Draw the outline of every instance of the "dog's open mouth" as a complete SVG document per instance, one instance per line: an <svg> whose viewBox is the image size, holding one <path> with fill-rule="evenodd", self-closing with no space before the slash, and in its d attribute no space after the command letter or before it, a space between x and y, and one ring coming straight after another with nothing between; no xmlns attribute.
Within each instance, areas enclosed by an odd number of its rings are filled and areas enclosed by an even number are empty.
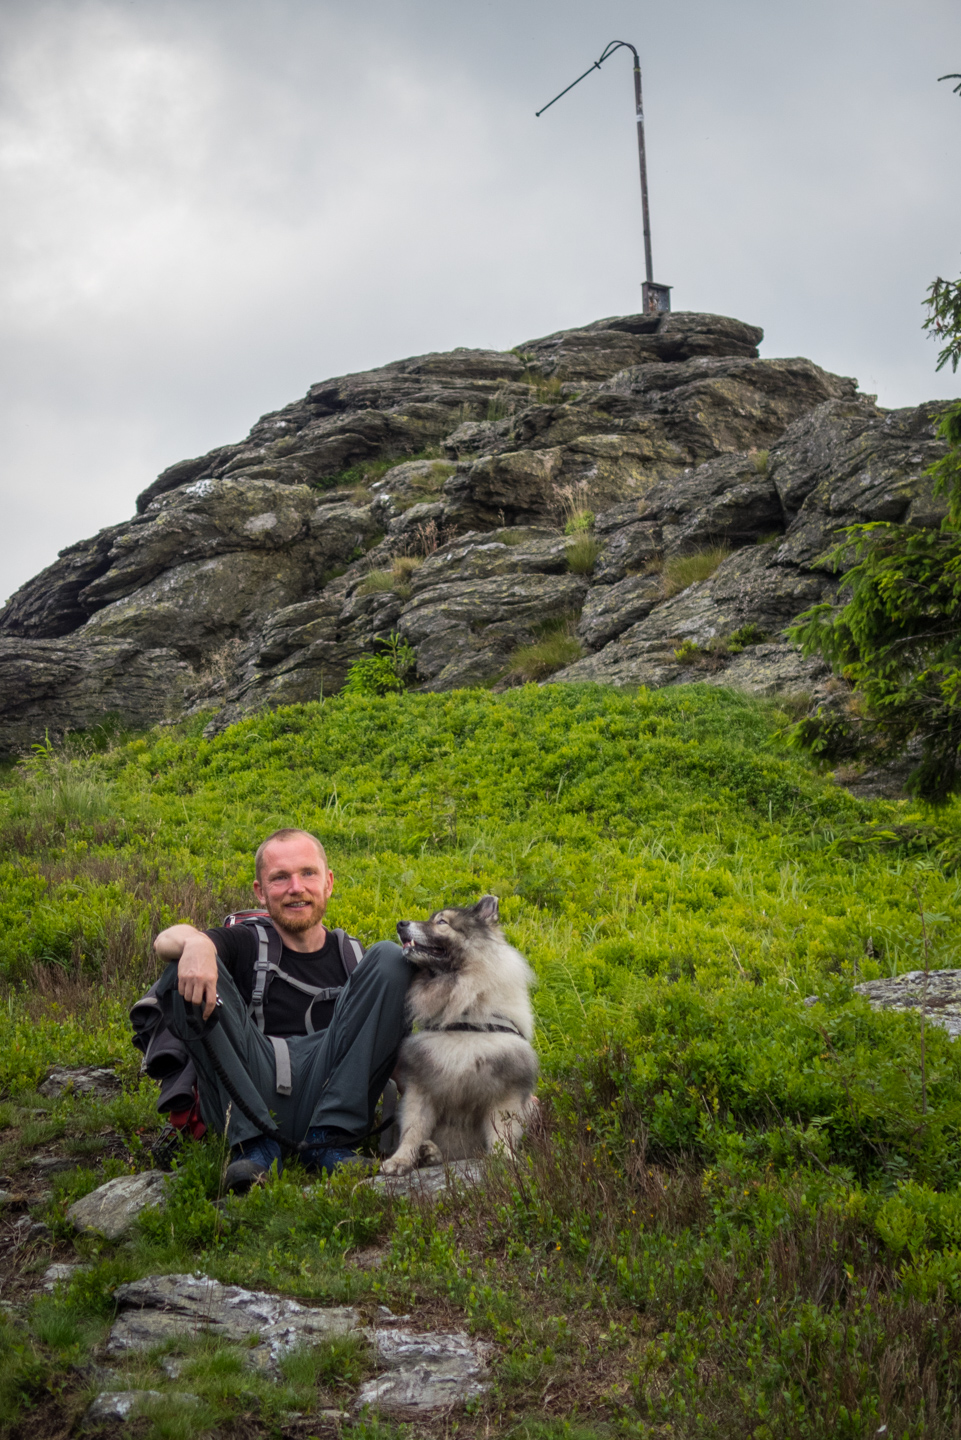
<svg viewBox="0 0 961 1440"><path fill-rule="evenodd" d="M422 941L411 939L405 939L402 944L403 953L407 954L414 951L431 959L441 960L445 958L446 953L442 948L429 946Z"/></svg>

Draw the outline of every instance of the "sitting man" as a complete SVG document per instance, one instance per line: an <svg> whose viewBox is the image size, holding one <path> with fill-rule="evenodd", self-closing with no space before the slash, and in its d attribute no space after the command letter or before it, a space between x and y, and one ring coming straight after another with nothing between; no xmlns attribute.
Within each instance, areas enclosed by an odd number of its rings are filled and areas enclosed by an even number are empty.
<svg viewBox="0 0 961 1440"><path fill-rule="evenodd" d="M278 829L256 851L254 893L268 913L283 946L267 990L255 995L257 966L266 971L266 957L255 929L243 924L201 931L189 924L174 924L156 937L154 950L170 963L154 990L168 1029L184 1043L197 1071L201 1113L208 1127L227 1134L232 1146L225 1186L242 1194L275 1164L282 1169L283 1146L298 1149L307 1169L328 1171L355 1158L356 1145L371 1129L374 1107L393 1069L405 1030L405 1005L410 969L399 945L385 940L373 946L345 981L345 967L336 938L322 923L334 884L323 847L313 835L298 829Z"/></svg>

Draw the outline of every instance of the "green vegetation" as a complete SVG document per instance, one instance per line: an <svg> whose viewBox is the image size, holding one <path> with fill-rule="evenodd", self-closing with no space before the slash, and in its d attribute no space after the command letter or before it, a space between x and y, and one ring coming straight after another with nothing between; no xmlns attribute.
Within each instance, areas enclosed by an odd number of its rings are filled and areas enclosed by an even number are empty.
<svg viewBox="0 0 961 1440"><path fill-rule="evenodd" d="M66 1434L92 1394L84 1370L112 1318L115 1286L138 1275L186 1269L311 1300L387 1307L443 1329L466 1326L495 1343L493 1388L456 1422L464 1435L702 1440L844 1437L956 1435L961 1393L961 1047L929 1024L923 1073L917 1015L873 1011L851 988L860 979L958 963L960 805L931 814L918 802L858 802L780 738L787 717L770 706L706 686L631 693L594 686L526 687L501 693L347 695L250 719L206 741L202 721L67 751L45 746L0 786L5 993L0 1009L0 1165L17 1185L35 1148L81 1146L81 1167L56 1178L54 1199L34 1208L53 1232L19 1252L20 1282L4 1294L24 1309L0 1320L0 1423L7 1433ZM370 942L392 933L396 919L498 893L506 932L534 966L545 1128L482 1189L436 1207L389 1200L345 1177L310 1185L297 1166L251 1196L220 1202L223 1149L217 1141L185 1148L166 1212L148 1213L131 1242L68 1239L66 1204L119 1166L143 1164L155 1117L126 1037L125 1006L155 973L150 935L178 918L207 924L247 898L255 843L280 823L301 823L324 836L338 880L330 918ZM200 1396L189 1416L169 1403L138 1423L144 1435L278 1433L285 1412L349 1407L370 1359L357 1343L291 1356L282 1384L245 1371L236 1352L202 1338L180 1347L182 1376L170 1381L156 1353L117 1362L130 1386ZM127 1092L111 1102L38 1098L34 1089L51 1062L119 1062ZM53 1296L26 1297L38 1271L72 1253L89 1265ZM394 1433L371 1418L352 1426L360 1440ZM448 1436L446 1416L417 1429Z"/></svg>
<svg viewBox="0 0 961 1440"><path fill-rule="evenodd" d="M566 522L564 531L565 535L578 537L585 533L593 530L595 515L593 510L578 507L572 511Z"/></svg>
<svg viewBox="0 0 961 1440"><path fill-rule="evenodd" d="M583 656L583 649L574 632L574 625L570 619L562 619L544 626L540 638L529 644L517 647L511 656L505 676L516 683L528 683L542 681Z"/></svg>
<svg viewBox="0 0 961 1440"><path fill-rule="evenodd" d="M591 531L583 530L568 544L566 552L568 570L572 573L590 575L600 555L602 547Z"/></svg>
<svg viewBox="0 0 961 1440"><path fill-rule="evenodd" d="M673 556L665 560L657 566L662 576L665 598L669 598L679 593L693 584L700 583L709 578L732 552L727 545L715 545L687 554Z"/></svg>
<svg viewBox="0 0 961 1440"><path fill-rule="evenodd" d="M721 668L725 660L736 657L748 648L769 640L770 636L752 621L725 636L716 637L703 645L691 640L686 640L673 652L679 661L697 664L709 669Z"/></svg>
<svg viewBox="0 0 961 1440"><path fill-rule="evenodd" d="M751 457L754 470L760 475L765 474L769 466L770 454L769 449L763 448L752 452Z"/></svg>
<svg viewBox="0 0 961 1440"><path fill-rule="evenodd" d="M440 494L443 490L445 481L456 472L456 466L448 461L436 460L431 465L427 475L411 477L408 481L410 488L426 499Z"/></svg>
<svg viewBox="0 0 961 1440"><path fill-rule="evenodd" d="M566 398L563 393L564 382L558 377L545 377L534 372L528 371L522 377L522 382L530 386L533 392L532 401L537 404L563 404Z"/></svg>
<svg viewBox="0 0 961 1440"><path fill-rule="evenodd" d="M393 561L391 568L370 571L358 585L356 591L357 595L367 595L377 593L394 593L403 600L409 599L412 593L409 581L414 572L423 562L423 556L398 556Z"/></svg>
<svg viewBox="0 0 961 1440"><path fill-rule="evenodd" d="M350 667L344 691L349 695L381 696L393 692L403 691L414 673L416 665L416 655L409 642L393 631L386 641L377 642L378 648L371 654L363 656Z"/></svg>
<svg viewBox="0 0 961 1440"><path fill-rule="evenodd" d="M488 403L485 419L487 423L494 423L512 416L518 408L518 401L505 386L497 390L491 398Z"/></svg>
<svg viewBox="0 0 961 1440"><path fill-rule="evenodd" d="M938 432L949 449L926 473L934 479L934 491L946 499L947 513L938 531L882 521L845 528L843 542L824 557L824 562L845 573L845 604L818 604L800 616L790 632L808 654L819 653L854 687L854 704L822 708L796 726L793 739L802 747L827 759L870 756L882 760L902 755L913 745L921 757L907 784L919 797L938 805L961 790L961 403L950 404L941 415ZM955 371L961 354L961 283L938 279L929 287L925 328L942 343L937 369L950 362Z"/></svg>
<svg viewBox="0 0 961 1440"><path fill-rule="evenodd" d="M416 452L407 454L399 453L395 455L357 463L316 482L316 488L323 491L342 488L353 488L358 491L365 490L399 464L415 460L438 459L443 455L438 445L430 445Z"/></svg>
<svg viewBox="0 0 961 1440"><path fill-rule="evenodd" d="M936 369L941 370L948 362L956 373L961 355L961 281L947 281L939 276L929 287L926 302L928 313L922 327L941 344Z"/></svg>

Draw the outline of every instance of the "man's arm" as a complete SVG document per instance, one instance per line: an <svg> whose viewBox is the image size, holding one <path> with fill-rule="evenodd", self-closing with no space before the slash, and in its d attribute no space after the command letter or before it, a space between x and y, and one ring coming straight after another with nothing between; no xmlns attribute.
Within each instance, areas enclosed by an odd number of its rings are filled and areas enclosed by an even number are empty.
<svg viewBox="0 0 961 1440"><path fill-rule="evenodd" d="M204 1004L203 1018L207 1019L213 1012L217 998L217 949L208 935L189 924L179 924L167 928L156 937L153 948L161 959L178 962L178 990L187 1003Z"/></svg>

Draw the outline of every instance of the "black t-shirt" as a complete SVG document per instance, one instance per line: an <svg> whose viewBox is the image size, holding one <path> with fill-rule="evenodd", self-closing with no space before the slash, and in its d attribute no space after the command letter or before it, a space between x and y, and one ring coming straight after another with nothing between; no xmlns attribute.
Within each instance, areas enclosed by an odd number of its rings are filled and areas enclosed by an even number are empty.
<svg viewBox="0 0 961 1440"><path fill-rule="evenodd" d="M219 957L229 971L246 1003L250 1004L254 982L254 969L259 947L256 932L247 925L211 928L205 932L214 942ZM324 946L316 952L299 952L283 947L279 967L293 978L316 987L342 987L347 981L336 937L328 929ZM286 983L277 973L271 973L265 996L265 1034L283 1037L308 1033L305 1021L310 996ZM314 1031L326 1030L332 1017L335 1000L315 1001L310 1009Z"/></svg>

